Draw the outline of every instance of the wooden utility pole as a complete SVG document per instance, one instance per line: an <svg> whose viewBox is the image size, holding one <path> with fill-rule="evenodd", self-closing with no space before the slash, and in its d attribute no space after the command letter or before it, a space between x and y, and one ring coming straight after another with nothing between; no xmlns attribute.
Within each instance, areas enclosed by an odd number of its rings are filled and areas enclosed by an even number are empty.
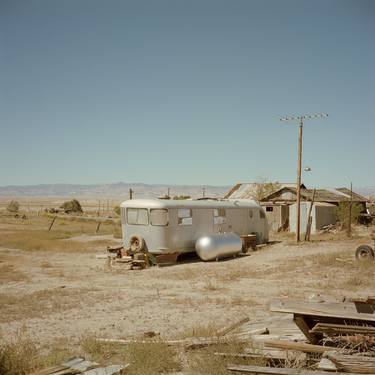
<svg viewBox="0 0 375 375"><path fill-rule="evenodd" d="M348 225L348 229L347 231L348 237L351 237L351 233L352 233L351 229L352 219L352 205L353 195L352 188L352 184L351 182L350 193L350 197L349 210Z"/></svg>
<svg viewBox="0 0 375 375"><path fill-rule="evenodd" d="M297 200L296 202L297 206L297 210L296 214L297 218L296 227L296 242L300 242L300 211L301 189L301 181L302 159L302 146L303 124L303 119L300 119L299 129L298 136L298 147L297 168Z"/></svg>
<svg viewBox="0 0 375 375"><path fill-rule="evenodd" d="M131 187L129 190L129 199L132 200L133 198L133 191Z"/></svg>
<svg viewBox="0 0 375 375"><path fill-rule="evenodd" d="M302 148L302 137L304 121L306 119L310 119L328 117L328 114L322 113L320 114L306 115L298 116L292 117L294 116L287 116L279 119L282 121L297 121L299 125L298 142L297 170L297 185L296 190L297 194L296 203L297 207L296 208L296 242L300 242L300 200L301 186L302 180L301 182Z"/></svg>
<svg viewBox="0 0 375 375"><path fill-rule="evenodd" d="M307 218L307 223L305 235L305 241L310 241L311 228L312 222L311 211L312 213L312 208L314 204L316 190L314 187L313 192L312 199L310 205Z"/></svg>

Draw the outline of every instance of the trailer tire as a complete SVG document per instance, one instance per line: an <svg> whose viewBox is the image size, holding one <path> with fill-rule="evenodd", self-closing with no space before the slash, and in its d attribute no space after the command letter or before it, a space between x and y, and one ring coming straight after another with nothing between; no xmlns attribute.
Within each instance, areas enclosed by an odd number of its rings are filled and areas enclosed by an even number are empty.
<svg viewBox="0 0 375 375"><path fill-rule="evenodd" d="M140 236L136 235L134 235L130 238L129 243L129 247L131 252L134 253L141 252L145 247L145 243L144 239Z"/></svg>
<svg viewBox="0 0 375 375"><path fill-rule="evenodd" d="M374 259L374 250L370 247L372 246L365 245L361 245L356 249L356 253L355 255L357 260L370 260Z"/></svg>

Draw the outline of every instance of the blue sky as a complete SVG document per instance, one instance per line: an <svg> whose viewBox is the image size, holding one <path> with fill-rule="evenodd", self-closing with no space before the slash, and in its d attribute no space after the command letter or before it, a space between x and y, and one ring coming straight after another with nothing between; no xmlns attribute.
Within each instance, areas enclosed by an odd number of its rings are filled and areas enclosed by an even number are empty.
<svg viewBox="0 0 375 375"><path fill-rule="evenodd" d="M241 181L252 181L262 178L288 182L296 180L297 126L280 122L279 117L288 114L327 112L330 118L305 122L302 166L310 166L312 171L303 175L303 181L310 186L348 186L352 180L354 186L375 185L375 1L355 0L283 0L214 0L103 1L93 0L0 0L0 185L51 183L107 183L120 181L152 183L229 185Z"/></svg>

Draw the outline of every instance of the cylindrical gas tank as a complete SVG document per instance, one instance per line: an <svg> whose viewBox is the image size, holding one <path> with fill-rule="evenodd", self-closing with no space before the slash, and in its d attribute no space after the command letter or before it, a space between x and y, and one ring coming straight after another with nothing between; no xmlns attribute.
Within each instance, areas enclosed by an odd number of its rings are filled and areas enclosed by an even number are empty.
<svg viewBox="0 0 375 375"><path fill-rule="evenodd" d="M197 240L195 245L196 251L198 255L202 260L206 261L213 260L230 256L240 253L242 249L242 243L241 238L237 235L233 233L226 233L220 234L209 235L201 237Z"/></svg>

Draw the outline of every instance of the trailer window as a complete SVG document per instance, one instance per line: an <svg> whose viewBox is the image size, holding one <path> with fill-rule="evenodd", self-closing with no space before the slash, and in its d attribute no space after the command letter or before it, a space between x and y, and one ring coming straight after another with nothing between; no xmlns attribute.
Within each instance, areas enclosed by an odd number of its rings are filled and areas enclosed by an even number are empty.
<svg viewBox="0 0 375 375"><path fill-rule="evenodd" d="M178 209L178 224L181 225L192 225L192 210L190 209Z"/></svg>
<svg viewBox="0 0 375 375"><path fill-rule="evenodd" d="M132 225L148 225L148 210L143 208L128 208L127 211L127 224Z"/></svg>
<svg viewBox="0 0 375 375"><path fill-rule="evenodd" d="M226 213L225 209L221 208L217 209L214 209L214 224L222 224L226 222Z"/></svg>
<svg viewBox="0 0 375 375"><path fill-rule="evenodd" d="M168 209L151 209L150 212L150 221L151 225L158 226L167 226L169 221Z"/></svg>
<svg viewBox="0 0 375 375"><path fill-rule="evenodd" d="M264 219L265 217L265 212L264 214L263 210L259 210L259 214L261 219Z"/></svg>
<svg viewBox="0 0 375 375"><path fill-rule="evenodd" d="M272 212L273 211L273 207L271 206L266 206L266 211L268 212Z"/></svg>

